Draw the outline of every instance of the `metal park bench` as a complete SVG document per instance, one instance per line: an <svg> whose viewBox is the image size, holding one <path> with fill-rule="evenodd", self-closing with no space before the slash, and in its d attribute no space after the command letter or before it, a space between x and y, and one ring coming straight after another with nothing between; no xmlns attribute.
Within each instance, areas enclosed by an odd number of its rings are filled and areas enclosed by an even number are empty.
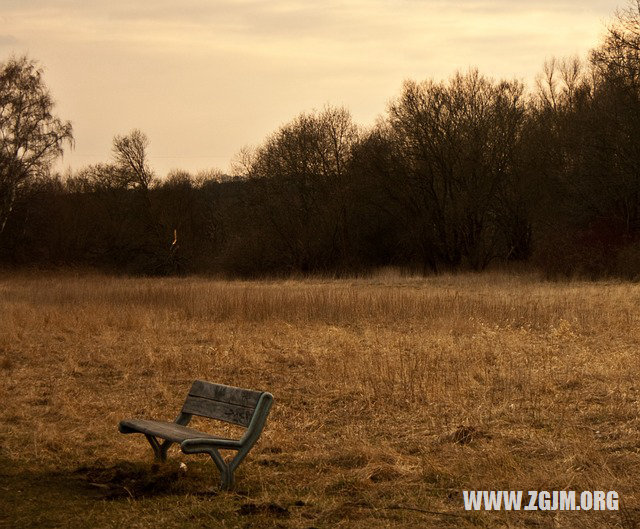
<svg viewBox="0 0 640 529"><path fill-rule="evenodd" d="M175 443L179 443L184 454L209 453L221 474L221 488L226 489L232 488L234 481L234 472L261 435L274 398L270 393L251 390L197 380L193 383L180 413L174 422L139 419L122 420L119 424L119 431L124 434L135 433L143 433L152 447L157 460L166 461L168 448ZM219 420L246 427L244 434L238 440L218 437L187 427L193 415ZM236 455L227 463L220 454L219 449L237 451ZM161 444L158 439L164 440Z"/></svg>

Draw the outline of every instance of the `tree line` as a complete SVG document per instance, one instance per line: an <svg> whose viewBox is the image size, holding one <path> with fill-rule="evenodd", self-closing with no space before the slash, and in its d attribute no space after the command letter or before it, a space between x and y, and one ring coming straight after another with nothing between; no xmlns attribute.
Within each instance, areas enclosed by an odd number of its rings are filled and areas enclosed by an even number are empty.
<svg viewBox="0 0 640 529"><path fill-rule="evenodd" d="M359 127L345 108L329 108L301 114L272 133L258 148L242 150L233 163L232 177L215 170L194 175L177 169L162 179L156 177L147 160L148 138L138 130L113 138L112 160L63 175L51 173L52 162L72 140L71 124L53 116L53 103L37 64L26 57L8 59L0 68L0 262L10 266L91 266L119 272L148 274L219 273L234 276L256 276L301 273L354 274L389 265L424 273L484 268L512 263L541 270L552 276L564 275L640 277L640 0L635 0L617 14L602 42L584 59L547 60L535 89L530 92L517 80L494 80L473 69L444 81L407 81L373 128Z"/></svg>

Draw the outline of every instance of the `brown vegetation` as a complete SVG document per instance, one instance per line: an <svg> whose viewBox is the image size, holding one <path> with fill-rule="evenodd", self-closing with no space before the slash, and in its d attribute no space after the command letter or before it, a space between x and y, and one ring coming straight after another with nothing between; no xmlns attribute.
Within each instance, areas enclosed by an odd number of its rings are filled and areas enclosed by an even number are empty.
<svg viewBox="0 0 640 529"><path fill-rule="evenodd" d="M637 527L640 522L637 477L640 473L639 398L640 286L623 283L547 283L534 278L484 274L419 279L386 273L368 279L255 282L227 282L198 279L134 279L88 276L5 276L0 279L0 394L2 400L0 442L0 526L183 527ZM277 400L262 438L238 472L236 493L217 493L217 476L210 461L171 450L167 466L155 467L144 438L117 434L117 421L129 415L173 419L192 380L197 378L271 391ZM621 512L464 512L461 491L465 489L618 490ZM188 467L185 474L177 466L182 460Z"/></svg>

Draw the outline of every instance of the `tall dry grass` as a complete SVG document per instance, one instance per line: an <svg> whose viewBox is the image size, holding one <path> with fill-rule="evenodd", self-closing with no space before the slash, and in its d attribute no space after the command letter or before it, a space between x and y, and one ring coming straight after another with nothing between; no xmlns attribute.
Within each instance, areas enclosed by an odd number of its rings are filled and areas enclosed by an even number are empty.
<svg viewBox="0 0 640 529"><path fill-rule="evenodd" d="M345 525L352 527L451 526L633 527L638 505L640 368L640 286L626 283L549 283L535 277L494 274L402 278L391 274L352 280L297 280L258 282L229 282L204 279L150 279L63 275L8 275L0 278L0 357L2 409L1 458L32 473L39 468L72 473L83 467L98 468L126 461L142 461L150 456L143 440L116 434L117 420L127 416L153 416L172 420L192 379L198 378L272 391L277 402L262 440L241 468L239 481L259 505L303 503L282 519L267 509L256 514L260 523L296 527ZM463 513L461 489L615 489L621 494L624 513ZM177 498L192 511L195 526L202 521L204 506L191 495L153 498L155 516L136 504L143 526L168 514L168 504ZM223 499L215 498L226 524L238 527L247 522ZM122 515L122 505L114 504L95 516L97 525Z"/></svg>

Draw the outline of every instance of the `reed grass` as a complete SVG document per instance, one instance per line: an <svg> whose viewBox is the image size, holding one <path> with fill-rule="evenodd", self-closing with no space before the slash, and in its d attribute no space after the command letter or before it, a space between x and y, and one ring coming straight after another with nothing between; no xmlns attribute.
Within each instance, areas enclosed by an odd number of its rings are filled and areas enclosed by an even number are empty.
<svg viewBox="0 0 640 529"><path fill-rule="evenodd" d="M637 527L638 519L640 364L640 285L618 282L545 282L535 276L498 273L412 277L386 272L372 277L347 280L313 279L235 282L197 278L148 279L66 274L6 274L0 277L0 394L3 402L0 453L6 523L11 526L201 526L249 527ZM154 471L145 439L117 434L118 420L138 415L172 420L194 378L272 391L277 401L262 439L239 470L239 494L205 493L217 480L210 462L172 452L172 464ZM610 513L468 513L462 510L462 489L618 490L624 510ZM185 477L173 471L180 460L189 466Z"/></svg>

